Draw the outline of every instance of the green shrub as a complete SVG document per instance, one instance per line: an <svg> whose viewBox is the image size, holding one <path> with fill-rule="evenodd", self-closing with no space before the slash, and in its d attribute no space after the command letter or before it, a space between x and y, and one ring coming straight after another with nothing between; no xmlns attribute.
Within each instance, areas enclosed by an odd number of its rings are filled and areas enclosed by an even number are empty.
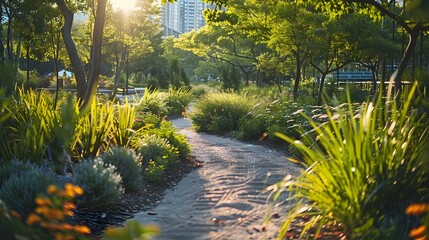
<svg viewBox="0 0 429 240"><path fill-rule="evenodd" d="M362 239L406 239L413 222L410 218L405 216L405 209L411 202L418 202L429 196L429 190L427 186L429 175L427 168L421 167L428 163L428 159L419 157L428 144L428 125L416 110L408 109L412 97L412 93L400 110L394 102L385 103L380 96L375 104L368 102L356 116L351 103L345 112L338 119L328 110L329 121L323 125L319 125L310 120L318 139L318 145L313 145L314 139L304 138L300 141L296 141L292 138L281 135L285 140L300 150L304 157L303 164L307 169L298 179L285 181L278 185L276 189L288 189L290 202L294 205L281 229L280 238L284 236L290 224L295 218L305 215L310 217L305 230L317 224L319 227L336 222L342 225L351 238ZM281 190L274 196L279 197ZM303 235L308 231L304 230Z"/></svg>
<svg viewBox="0 0 429 240"><path fill-rule="evenodd" d="M167 169L167 160L161 157L157 157L157 159L153 161L150 161L147 167L145 176L147 180L147 181L152 182L160 183L161 181L162 183L165 178L165 173Z"/></svg>
<svg viewBox="0 0 429 240"><path fill-rule="evenodd" d="M160 93L158 90L147 89L143 97L140 101L137 107L137 111L142 111L147 113L151 113L160 117L163 117L167 115L167 108L165 102L165 94Z"/></svg>
<svg viewBox="0 0 429 240"><path fill-rule="evenodd" d="M7 169L12 170L17 170L17 172L11 172L9 177L5 179L0 189L0 198L6 203L7 207L16 211L24 218L35 209L36 205L34 201L37 195L45 192L49 185L56 183L56 178L49 169L47 169L33 165L29 165L25 163L20 164L18 163L13 163L13 165L2 169L3 171Z"/></svg>
<svg viewBox="0 0 429 240"><path fill-rule="evenodd" d="M161 124L162 118L154 114L150 113L143 112L139 111L141 112L137 112L136 120L133 128L134 130L138 130L144 127L150 127L159 128L160 124Z"/></svg>
<svg viewBox="0 0 429 240"><path fill-rule="evenodd" d="M247 114L247 115L240 119L239 125L239 129L235 136L239 138L239 139L248 140L257 140L263 138L264 133L268 132L267 131L267 125L263 114L258 114L256 115L252 113Z"/></svg>
<svg viewBox="0 0 429 240"><path fill-rule="evenodd" d="M200 84L201 85L196 85L192 87L192 93L196 99L197 98L198 98L206 94L210 90L208 86Z"/></svg>
<svg viewBox="0 0 429 240"><path fill-rule="evenodd" d="M141 158L137 156L132 150L124 148L111 148L111 153L106 153L100 156L104 163L109 165L114 165L118 174L120 175L122 180L121 183L124 188L126 192L134 192L138 190L142 183L141 166Z"/></svg>
<svg viewBox="0 0 429 240"><path fill-rule="evenodd" d="M166 104L168 111L169 115L181 115L187 108L191 102L194 98L190 88L188 87L181 87L178 89L169 89L169 91L166 98Z"/></svg>
<svg viewBox="0 0 429 240"><path fill-rule="evenodd" d="M233 93L209 93L197 101L194 112L190 114L190 117L194 126L197 131L220 134L224 134L238 129L239 120L251 111L253 105L255 105L255 99Z"/></svg>
<svg viewBox="0 0 429 240"><path fill-rule="evenodd" d="M18 79L17 69L13 63L6 63L0 65L0 74L1 78L0 85L0 89L4 90L5 91L5 95L8 96L12 94L15 88L15 83L16 85Z"/></svg>
<svg viewBox="0 0 429 240"><path fill-rule="evenodd" d="M83 209L94 210L105 209L114 205L118 201L122 191L121 180L121 176L116 172L116 168L112 165L106 166L100 158L94 159L86 159L77 164L73 173L73 183L83 188L84 192L83 196L79 198L79 207Z"/></svg>
<svg viewBox="0 0 429 240"><path fill-rule="evenodd" d="M159 128L151 128L149 129L144 133L149 134L154 134L161 138L166 139L169 144L176 149L177 149L179 156L180 159L186 159L189 155L191 151L191 149L190 145L183 134L178 133L178 132L174 127L172 123L167 121L162 121L160 124Z"/></svg>
<svg viewBox="0 0 429 240"><path fill-rule="evenodd" d="M280 132L288 136L299 139L302 133L311 130L311 126L301 114L301 113L305 113L309 115L313 116L317 114L314 108L310 106L304 106L298 103L293 102L289 101L284 101L281 99L277 99L269 104L266 108L266 120L268 127L269 139L274 142L279 142L280 139L274 136L274 132Z"/></svg>
<svg viewBox="0 0 429 240"><path fill-rule="evenodd" d="M0 167L0 186L2 186L5 181L15 174L18 174L27 171L35 170L36 166L35 165L28 162L25 162L15 159L5 164L4 161Z"/></svg>
<svg viewBox="0 0 429 240"><path fill-rule="evenodd" d="M168 168L173 166L177 163L178 157L178 153L177 149L170 145L167 140L156 135L146 135L141 141L139 150L142 157L142 167L145 172L146 169L146 174L150 174L152 172L151 167L159 168L159 171L168 169Z"/></svg>

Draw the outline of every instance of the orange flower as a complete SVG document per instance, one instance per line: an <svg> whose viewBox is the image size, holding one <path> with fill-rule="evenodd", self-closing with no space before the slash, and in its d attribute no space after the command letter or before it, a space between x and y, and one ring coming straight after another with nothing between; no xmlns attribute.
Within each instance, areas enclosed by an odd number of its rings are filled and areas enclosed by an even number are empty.
<svg viewBox="0 0 429 240"><path fill-rule="evenodd" d="M428 240L428 237L426 236L422 236L424 237L415 238L414 240Z"/></svg>
<svg viewBox="0 0 429 240"><path fill-rule="evenodd" d="M73 230L73 226L71 224L65 223L61 223L63 224L56 225L58 226L58 230L64 231L68 231Z"/></svg>
<svg viewBox="0 0 429 240"><path fill-rule="evenodd" d="M63 207L65 210L72 210L76 208L76 205L72 202L64 202Z"/></svg>
<svg viewBox="0 0 429 240"><path fill-rule="evenodd" d="M49 185L48 190L47 192L51 195L53 195L57 190L56 186L54 185Z"/></svg>
<svg viewBox="0 0 429 240"><path fill-rule="evenodd" d="M70 202L64 202L63 206L65 214L69 216L74 216L74 212L72 210L76 208L76 205L74 203Z"/></svg>
<svg viewBox="0 0 429 240"><path fill-rule="evenodd" d="M73 198L77 195L78 195L78 196L83 194L83 189L78 186L74 185L70 183L67 183L65 186L65 191L67 195Z"/></svg>
<svg viewBox="0 0 429 240"><path fill-rule="evenodd" d="M58 209L50 209L49 211L45 211L44 213L44 217L45 216L50 219L57 220L63 220L65 216L64 215L63 211Z"/></svg>
<svg viewBox="0 0 429 240"><path fill-rule="evenodd" d="M57 226L55 224L47 222L42 222L41 221L40 226L46 229L53 230L57 230Z"/></svg>
<svg viewBox="0 0 429 240"><path fill-rule="evenodd" d="M77 186L73 186L75 187L73 189L75 193L79 196L83 195L84 191L81 187Z"/></svg>
<svg viewBox="0 0 429 240"><path fill-rule="evenodd" d="M65 210L64 213L68 216L74 217L72 216L74 216L74 212L70 210Z"/></svg>
<svg viewBox="0 0 429 240"><path fill-rule="evenodd" d="M13 210L12 210L9 212L12 217L19 219L21 219L21 217L19 213Z"/></svg>
<svg viewBox="0 0 429 240"><path fill-rule="evenodd" d="M426 226L423 225L417 228L415 228L410 231L409 236L411 238L416 238L425 237L426 235Z"/></svg>
<svg viewBox="0 0 429 240"><path fill-rule="evenodd" d="M28 225L32 225L41 221L40 215L39 217L37 214L31 213L27 218L26 224L27 223Z"/></svg>
<svg viewBox="0 0 429 240"><path fill-rule="evenodd" d="M54 236L55 236L55 240L73 240L76 239L72 236L66 235L68 234L59 233L55 233Z"/></svg>
<svg viewBox="0 0 429 240"><path fill-rule="evenodd" d="M78 226L73 226L74 231L80 234L87 234L91 233L90 229L86 226L80 225L76 225Z"/></svg>
<svg viewBox="0 0 429 240"><path fill-rule="evenodd" d="M407 215L418 215L424 213L429 212L429 204L423 203L415 203L417 204L412 204L407 207L406 211L405 211Z"/></svg>
<svg viewBox="0 0 429 240"><path fill-rule="evenodd" d="M50 206L52 205L52 201L50 199L46 198L36 198L35 201L37 205L42 206Z"/></svg>
<svg viewBox="0 0 429 240"><path fill-rule="evenodd" d="M44 215L45 212L50 210L49 209L49 208L42 206L44 207L37 207L35 210L36 213Z"/></svg>

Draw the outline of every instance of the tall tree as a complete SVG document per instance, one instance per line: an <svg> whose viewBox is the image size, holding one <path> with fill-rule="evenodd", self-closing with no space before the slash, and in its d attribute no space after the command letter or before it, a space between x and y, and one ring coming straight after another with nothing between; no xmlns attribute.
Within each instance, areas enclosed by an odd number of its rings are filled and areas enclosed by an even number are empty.
<svg viewBox="0 0 429 240"><path fill-rule="evenodd" d="M354 32L359 26L352 15L348 15L335 19L329 19L327 16L321 15L316 20L315 24L319 24L320 28L315 28L312 33L310 47L308 52L309 56L310 64L319 72L321 76L319 84L319 88L317 101L318 105L322 105L322 99L324 86L327 75L342 68L355 60L355 55L354 54L357 48L360 37L359 36L359 31Z"/></svg>
<svg viewBox="0 0 429 240"><path fill-rule="evenodd" d="M100 70L101 52L106 10L107 0L98 0L96 8L96 17L94 26L91 59L89 77L87 80L82 62L80 58L74 41L71 34L74 16L74 13L66 2L66 0L55 0L64 17L64 25L62 29L62 34L65 44L71 63L75 76L77 84L77 95L81 102L82 102L81 109L85 109L92 98L95 94L98 83L98 79Z"/></svg>
<svg viewBox="0 0 429 240"><path fill-rule="evenodd" d="M402 9L397 9L395 0L327 0L301 0L302 3L310 3L314 4L319 8L329 13L334 16L353 12L366 14L375 19L379 19L383 16L387 17L391 19L402 28L403 28L408 35L408 43L397 69L391 78L391 84L394 84L395 91L399 92L401 88L401 78L413 54L418 42L418 38L421 33L429 30L429 7L426 1L414 0L402 1L403 5Z"/></svg>
<svg viewBox="0 0 429 240"><path fill-rule="evenodd" d="M276 9L273 13L273 27L272 34L269 41L269 46L279 53L283 57L288 58L290 57L294 59L295 65L295 80L292 94L295 101L298 93L298 90L302 75L303 65L307 58L307 54L309 46L310 34L311 31L318 26L314 20L316 14L304 8L300 7L295 3L289 2L284 2L280 1Z"/></svg>
<svg viewBox="0 0 429 240"><path fill-rule="evenodd" d="M136 8L127 12L120 10L109 8L109 15L106 24L105 53L106 59L113 59L114 73L114 79L115 89L124 71L127 69L129 74L138 72L146 69L144 59L153 53L160 55L161 34L162 34L160 22L155 16L159 15L159 8L154 0L138 0L136 3Z"/></svg>
<svg viewBox="0 0 429 240"><path fill-rule="evenodd" d="M429 30L429 5L427 1L423 0L413 0L401 1L403 3L402 9L398 9L396 5L400 1L392 0L298 0L297 3L302 4L310 4L321 10L330 14L334 17L348 13L358 13L368 15L374 19L380 19L383 17L387 17L391 19L399 26L404 29L408 36L408 43L397 69L391 78L391 83L394 84L397 93L401 88L401 78L410 60L417 45L419 35ZM207 10L210 12L206 15L211 19L215 19L226 15L222 11L223 6L228 6L235 0L207 0L205 1L217 4L217 8L213 10Z"/></svg>

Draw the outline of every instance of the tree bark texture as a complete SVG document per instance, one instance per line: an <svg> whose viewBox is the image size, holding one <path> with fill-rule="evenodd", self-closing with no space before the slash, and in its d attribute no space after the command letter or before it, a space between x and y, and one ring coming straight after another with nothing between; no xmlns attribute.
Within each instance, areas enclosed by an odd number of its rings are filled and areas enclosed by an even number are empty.
<svg viewBox="0 0 429 240"><path fill-rule="evenodd" d="M55 0L58 6L64 17L64 25L62 28L62 34L63 38L70 60L72 66L76 81L77 87L77 96L80 102L85 98L85 96L87 85L84 68L76 47L71 35L71 31L74 17L74 14L68 6L64 0Z"/></svg>
<svg viewBox="0 0 429 240"><path fill-rule="evenodd" d="M91 71L89 75L88 87L87 87L83 105L81 106L81 110L86 108L89 104L96 93L98 85L98 81L100 72L101 59L102 45L103 35L105 20L107 0L98 0L94 29L92 50L91 67Z"/></svg>

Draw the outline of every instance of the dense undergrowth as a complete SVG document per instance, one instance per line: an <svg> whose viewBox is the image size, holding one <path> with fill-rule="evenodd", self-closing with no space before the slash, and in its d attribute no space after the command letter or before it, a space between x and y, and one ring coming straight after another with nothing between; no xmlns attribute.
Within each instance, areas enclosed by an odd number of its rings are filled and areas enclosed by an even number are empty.
<svg viewBox="0 0 429 240"><path fill-rule="evenodd" d="M13 238L38 236L44 239L71 237L84 238L89 234L89 229L78 231L80 227L73 221L73 210L92 212L102 211L115 206L123 193L131 193L138 191L143 182L164 182L165 172L174 170L175 166L188 159L190 152L190 146L183 135L179 134L172 124L164 119L167 114L175 114L184 112L193 97L190 89L177 89L165 94L165 98L158 98L161 93L150 91L136 103L131 103L126 100L122 103L95 98L88 112L80 112L74 96L63 92L56 101L50 93L43 91L39 92L17 89L16 93L10 97L2 96L0 102L0 197L1 201L0 220L0 235ZM57 196L41 197L49 189L65 187L65 192L70 184L79 188L81 193L69 199L57 199L65 196L64 192L57 192ZM133 231L153 232L154 229L133 225ZM54 206L68 203L73 207L66 209L58 209ZM40 198L47 199L41 206L38 202Z"/></svg>

